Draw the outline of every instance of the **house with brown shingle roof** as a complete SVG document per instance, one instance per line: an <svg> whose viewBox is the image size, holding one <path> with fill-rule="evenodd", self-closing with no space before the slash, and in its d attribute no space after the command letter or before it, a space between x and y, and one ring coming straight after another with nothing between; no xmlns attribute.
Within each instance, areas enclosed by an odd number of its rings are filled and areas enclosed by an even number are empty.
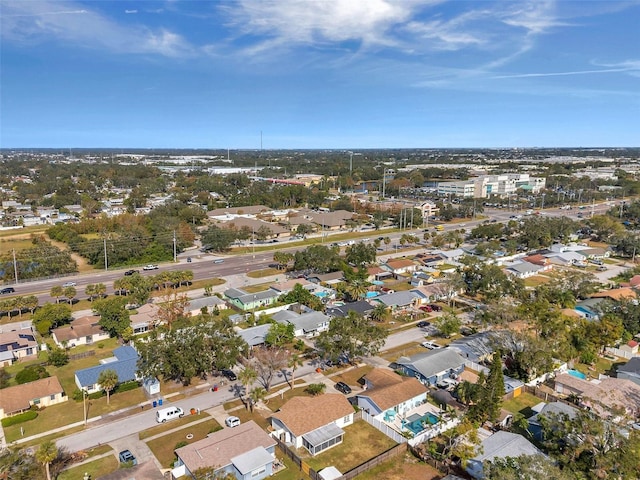
<svg viewBox="0 0 640 480"><path fill-rule="evenodd" d="M277 435L280 440L296 448L305 447L313 456L342 442L345 433L342 428L353 423L354 409L346 398L340 394L326 394L313 397L293 397L271 416L271 424L274 431L271 435Z"/></svg>
<svg viewBox="0 0 640 480"><path fill-rule="evenodd" d="M411 260L403 258L398 259L390 259L382 266L392 272L394 276L398 277L404 274L414 272L417 268L417 264Z"/></svg>
<svg viewBox="0 0 640 480"><path fill-rule="evenodd" d="M365 384L366 388L364 392L356 395L357 405L371 415L382 421L387 411L391 410L397 414L402 415L426 402L428 389L414 377L403 377L390 370L377 368L365 376Z"/></svg>
<svg viewBox="0 0 640 480"><path fill-rule="evenodd" d="M313 212L309 214L313 223L317 225L323 230L339 230L345 228L349 220L353 219L355 214L353 212L349 212L345 210L339 210L332 212Z"/></svg>
<svg viewBox="0 0 640 480"><path fill-rule="evenodd" d="M138 308L135 314L130 315L130 324L135 334L141 334L148 331L158 323L159 319L158 315L159 307L152 303L146 303Z"/></svg>
<svg viewBox="0 0 640 480"><path fill-rule="evenodd" d="M178 460L175 467L172 471L172 478L186 477L193 478L193 473L200 469L214 468L214 475L230 474L239 480L259 480L272 475L272 469L275 458L275 450L276 442L252 420L235 427L228 428L212 433L205 438L175 450Z"/></svg>
<svg viewBox="0 0 640 480"><path fill-rule="evenodd" d="M67 397L57 377L48 377L31 382L6 388L1 390L0 401L0 418L2 418L28 410L33 405L40 407L45 407L67 401Z"/></svg>
<svg viewBox="0 0 640 480"><path fill-rule="evenodd" d="M109 338L109 333L103 330L99 324L100 316L84 316L74 320L70 324L52 330L52 337L55 343L61 348L72 347L79 345L89 345L95 342L101 341Z"/></svg>
<svg viewBox="0 0 640 480"><path fill-rule="evenodd" d="M614 289L602 291L592 294L590 298L604 298L616 301L627 299L629 300L638 298L638 295L636 291L629 287L623 287Z"/></svg>
<svg viewBox="0 0 640 480"><path fill-rule="evenodd" d="M22 329L24 330L14 331L0 332L0 366L10 365L19 360L35 358L38 351L38 345L31 329Z"/></svg>

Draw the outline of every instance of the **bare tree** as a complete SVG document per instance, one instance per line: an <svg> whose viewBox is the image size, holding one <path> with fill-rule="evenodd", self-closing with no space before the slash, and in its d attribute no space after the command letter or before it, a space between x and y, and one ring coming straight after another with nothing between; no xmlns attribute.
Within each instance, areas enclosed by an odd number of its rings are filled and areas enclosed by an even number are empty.
<svg viewBox="0 0 640 480"><path fill-rule="evenodd" d="M258 381L264 388L269 393L275 375L287 366L289 359L289 352L279 348L258 348L253 351L253 356L249 363L256 372Z"/></svg>

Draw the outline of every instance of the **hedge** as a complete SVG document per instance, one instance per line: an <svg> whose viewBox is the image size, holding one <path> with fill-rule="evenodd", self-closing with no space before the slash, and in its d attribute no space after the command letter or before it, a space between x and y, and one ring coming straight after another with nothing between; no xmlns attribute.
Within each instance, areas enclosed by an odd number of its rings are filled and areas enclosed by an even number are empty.
<svg viewBox="0 0 640 480"><path fill-rule="evenodd" d="M39 412L32 410L30 410L23 413L1 419L3 420L1 422L3 427L8 427L17 424L25 422L37 418Z"/></svg>

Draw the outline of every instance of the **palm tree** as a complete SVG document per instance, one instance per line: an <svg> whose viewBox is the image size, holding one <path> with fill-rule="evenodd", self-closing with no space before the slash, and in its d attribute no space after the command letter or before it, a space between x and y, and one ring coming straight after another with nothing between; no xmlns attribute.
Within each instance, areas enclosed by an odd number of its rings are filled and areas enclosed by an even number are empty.
<svg viewBox="0 0 640 480"><path fill-rule="evenodd" d="M102 371L99 375L98 380L98 384L100 384L101 388L104 389L107 395L107 402L109 405L110 399L110 392L117 386L119 381L118 377L117 372L111 369L107 369Z"/></svg>
<svg viewBox="0 0 640 480"><path fill-rule="evenodd" d="M53 441L46 441L40 445L35 455L37 460L45 466L46 474L48 480L51 480L50 468L50 464L57 458L59 453L58 449L56 445Z"/></svg>
<svg viewBox="0 0 640 480"><path fill-rule="evenodd" d="M238 375L238 379L243 386L243 390L240 395L241 401L245 404L245 408L247 405L244 400L242 393L247 392L247 387L254 383L257 378L257 372L251 367L245 367Z"/></svg>
<svg viewBox="0 0 640 480"><path fill-rule="evenodd" d="M292 389L294 388L295 372L296 369L304 365L304 360L301 356L297 354L293 354L289 360L288 365L292 370L290 388Z"/></svg>
<svg viewBox="0 0 640 480"><path fill-rule="evenodd" d="M387 308L384 304L380 303L376 305L370 315L373 320L380 322L384 321L387 315Z"/></svg>
<svg viewBox="0 0 640 480"><path fill-rule="evenodd" d="M90 303L93 300L95 295L96 295L95 290L96 285L94 284L88 284L85 288L85 294L89 297Z"/></svg>
<svg viewBox="0 0 640 480"><path fill-rule="evenodd" d="M59 298L63 296L63 288L59 285L55 286L53 286L50 291L51 298L52 297L56 299L56 303L59 303Z"/></svg>
<svg viewBox="0 0 640 480"><path fill-rule="evenodd" d="M250 391L249 395L250 401L249 406L250 404L250 411L253 412L254 405L266 398L267 392L263 387L255 387Z"/></svg>
<svg viewBox="0 0 640 480"><path fill-rule="evenodd" d="M69 304L71 304L77 293L76 288L71 286L70 287L66 287L63 291L63 295L68 299Z"/></svg>
<svg viewBox="0 0 640 480"><path fill-rule="evenodd" d="M353 300L357 300L365 295L368 289L369 284L366 280L358 279L354 279L346 286L345 291Z"/></svg>
<svg viewBox="0 0 640 480"><path fill-rule="evenodd" d="M99 283L94 285L94 294L98 297L103 297L105 294L107 289L105 284L103 283Z"/></svg>

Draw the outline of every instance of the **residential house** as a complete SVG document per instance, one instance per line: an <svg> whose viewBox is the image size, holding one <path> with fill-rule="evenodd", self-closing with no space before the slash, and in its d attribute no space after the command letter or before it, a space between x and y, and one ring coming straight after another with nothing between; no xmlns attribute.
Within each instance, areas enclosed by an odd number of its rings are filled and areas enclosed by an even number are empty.
<svg viewBox="0 0 640 480"><path fill-rule="evenodd" d="M313 337L324 331L329 330L330 321L330 317L321 312L308 309L302 313L298 313L291 310L284 310L271 315L276 322L284 324L291 324L294 328L294 335L297 337Z"/></svg>
<svg viewBox="0 0 640 480"><path fill-rule="evenodd" d="M447 302L456 297L457 297L460 292L453 289L445 282L435 282L435 283L414 288L410 291L417 295L417 300L419 304L424 304L433 303L439 301L445 301Z"/></svg>
<svg viewBox="0 0 640 480"><path fill-rule="evenodd" d="M372 266L367 268L367 281L371 282L375 281L379 281L393 277L393 273L389 271L378 266Z"/></svg>
<svg viewBox="0 0 640 480"><path fill-rule="evenodd" d="M417 255L416 255L415 259L423 265L427 267L431 267L434 268L444 263L443 257L437 254L432 254L422 253Z"/></svg>
<svg viewBox="0 0 640 480"><path fill-rule="evenodd" d="M539 272L544 270L542 266L531 263L524 261L512 263L504 268L505 272L518 278L523 279L528 278L539 273Z"/></svg>
<svg viewBox="0 0 640 480"><path fill-rule="evenodd" d="M249 311L265 307L276 303L279 296L277 291L269 289L264 291L253 293L249 293L239 288L232 288L224 291L224 296L230 304L244 311Z"/></svg>
<svg viewBox="0 0 640 480"><path fill-rule="evenodd" d="M68 325L54 329L50 332L54 341L60 348L73 347L80 345L89 345L107 339L111 336L99 325L100 316L84 316L74 320Z"/></svg>
<svg viewBox="0 0 640 480"><path fill-rule="evenodd" d="M365 391L356 395L357 406L366 411L377 419L382 421L389 410L393 411L395 415L401 416L418 406L426 402L428 389L414 377L403 377L388 369L376 368L365 376Z"/></svg>
<svg viewBox="0 0 640 480"><path fill-rule="evenodd" d="M436 254L440 256L445 263L455 263L459 261L465 254L464 250L460 248L457 248L452 250L442 250L434 252Z"/></svg>
<svg viewBox="0 0 640 480"><path fill-rule="evenodd" d="M302 278L297 278L286 281L277 283L271 285L270 288L276 292L280 295L286 294L292 291L298 284L310 292L312 292L317 288L317 284L313 283L306 279Z"/></svg>
<svg viewBox="0 0 640 480"><path fill-rule="evenodd" d="M484 479L483 468L484 461L491 461L497 458L515 458L524 455L545 455L533 445L533 444L523 437L523 436L505 431L499 431L484 439L478 447L479 454L467 462L465 469L474 479Z"/></svg>
<svg viewBox="0 0 640 480"><path fill-rule="evenodd" d="M544 402L531 408L535 413L534 415L527 419L528 425L528 429L535 440L540 441L544 440L543 435L543 421L540 420L546 417L551 419L555 416L558 420L562 420L565 416L569 419L574 419L578 411L576 408L564 403L555 401L557 402L544 403Z"/></svg>
<svg viewBox="0 0 640 480"><path fill-rule="evenodd" d="M344 305L327 307L325 313L331 317L344 317L348 316L349 312L353 311L357 313L366 317L375 309L369 302L362 300L358 300L360 301L345 303Z"/></svg>
<svg viewBox="0 0 640 480"><path fill-rule="evenodd" d="M589 259L604 259L610 257L611 252L608 248L595 247L591 248L585 248L577 251Z"/></svg>
<svg viewBox="0 0 640 480"><path fill-rule="evenodd" d="M335 285L344 281L344 274L341 270L339 271L326 273L324 274L316 274L310 275L306 278L311 282L316 284Z"/></svg>
<svg viewBox="0 0 640 480"><path fill-rule="evenodd" d="M577 264L581 264L585 262L587 258L579 252L571 251L561 251L563 252L558 252L546 254L546 256L551 264L556 264L562 266L568 266Z"/></svg>
<svg viewBox="0 0 640 480"><path fill-rule="evenodd" d="M138 335L146 332L153 328L158 323L159 319L158 315L159 307L155 304L151 303L147 303L137 308L136 313L130 315L130 324L133 330L134 334Z"/></svg>
<svg viewBox="0 0 640 480"><path fill-rule="evenodd" d="M640 385L640 357L637 356L632 358L623 365L619 366L617 369L617 378L629 380L639 385Z"/></svg>
<svg viewBox="0 0 640 480"><path fill-rule="evenodd" d="M408 357L401 357L397 360L396 365L397 369L405 375L415 377L426 386L433 386L443 379L448 378L455 378L464 370L465 360L453 349L445 348L428 351L430 352L421 353Z"/></svg>
<svg viewBox="0 0 640 480"><path fill-rule="evenodd" d="M206 213L209 220L218 221L226 221L237 218L256 218L258 215L265 214L271 211L272 209L264 205L257 205L253 206L246 206L214 209Z"/></svg>
<svg viewBox="0 0 640 480"><path fill-rule="evenodd" d="M313 397L293 397L271 416L272 435L277 436L280 440L297 448L304 447L314 456L336 445L342 443L345 433L342 428L353 423L354 409L344 395L338 394L325 394Z"/></svg>
<svg viewBox="0 0 640 480"><path fill-rule="evenodd" d="M574 311L579 315L584 318L588 320L598 320L600 313L598 306L604 301L604 298L589 298L591 299L582 300L576 303Z"/></svg>
<svg viewBox="0 0 640 480"><path fill-rule="evenodd" d="M3 388L0 397L0 419L12 415L28 410L31 406L46 407L67 401L67 397L56 376L45 378L19 385Z"/></svg>
<svg viewBox="0 0 640 480"><path fill-rule="evenodd" d="M494 352L494 346L496 343L496 334L493 332L480 332L468 336L455 339L449 344L448 348L453 349L464 359L478 364L490 360Z"/></svg>
<svg viewBox="0 0 640 480"><path fill-rule="evenodd" d="M409 259L402 258L398 259L390 259L385 262L382 266L382 268L386 268L393 274L395 278L400 278L405 275L414 272L417 268L417 264Z"/></svg>
<svg viewBox="0 0 640 480"><path fill-rule="evenodd" d="M207 313L211 313L216 310L223 310L228 308L227 302L215 295L205 297L197 298L189 300L189 304L185 308L185 315L192 316L197 316L204 312Z"/></svg>
<svg viewBox="0 0 640 480"><path fill-rule="evenodd" d="M434 277L426 272L420 271L422 272L414 272L409 282L412 287L420 287L426 285L431 284L435 281Z"/></svg>
<svg viewBox="0 0 640 480"><path fill-rule="evenodd" d="M290 235L290 231L277 224L263 221L258 219L241 217L237 217L227 221L221 222L219 226L226 229L239 230L245 229L253 233L253 235L262 230L268 232L268 237L279 238L288 238Z"/></svg>
<svg viewBox="0 0 640 480"><path fill-rule="evenodd" d="M591 295L591 298L601 298L608 299L613 301L630 300L637 300L638 296L637 292L633 289L629 287L622 287L609 290L600 291Z"/></svg>
<svg viewBox="0 0 640 480"><path fill-rule="evenodd" d="M312 222L320 227L322 231L330 230L331 231L335 231L345 229L348 223L352 220L355 215L354 213L343 210L338 210L333 212L310 212L309 215Z"/></svg>
<svg viewBox="0 0 640 480"><path fill-rule="evenodd" d="M139 379L137 375L137 362L139 358L138 352L132 347L127 345L116 348L113 352L113 357L107 359L101 360L101 364L93 367L75 371L75 382L80 390L85 390L89 393L100 391L101 387L98 382L99 374L106 370L114 370L118 377L118 383L122 383Z"/></svg>
<svg viewBox="0 0 640 480"><path fill-rule="evenodd" d="M32 331L30 329L24 330L0 332L0 366L12 365L15 361L32 359L36 358L38 351L38 344Z"/></svg>
<svg viewBox="0 0 640 480"><path fill-rule="evenodd" d="M568 374L558 374L555 379L555 391L564 395L575 395L580 398L580 405L589 408L603 418L618 417L619 412L625 412L629 417L636 418L640 417L640 386L631 380L607 377L601 380L595 380L587 381Z"/></svg>
<svg viewBox="0 0 640 480"><path fill-rule="evenodd" d="M380 303L393 310L409 308L417 304L419 300L419 296L411 291L399 291L401 292L396 292L378 296L373 298L373 302Z"/></svg>
<svg viewBox="0 0 640 480"><path fill-rule="evenodd" d="M627 353L631 356L637 355L639 350L639 346L638 342L634 340L631 340L626 343L621 345L620 344L619 350L621 350L626 353Z"/></svg>
<svg viewBox="0 0 640 480"><path fill-rule="evenodd" d="M238 334L247 344L251 348L260 345L264 344L267 335L270 329L272 324L268 323L263 324L243 329L235 328Z"/></svg>
<svg viewBox="0 0 640 480"><path fill-rule="evenodd" d="M548 271L552 269L553 265L550 260L550 259L540 254L535 254L533 255L525 256L522 260L535 265L542 267L541 271Z"/></svg>
<svg viewBox="0 0 640 480"><path fill-rule="evenodd" d="M276 442L252 420L232 428L226 428L210 434L205 438L174 450L178 459L172 471L172 478L186 477L193 478L193 474L200 469L213 469L213 475L220 475L231 474L238 480L258 480L271 476L273 472L273 463L275 459L275 450Z"/></svg>

